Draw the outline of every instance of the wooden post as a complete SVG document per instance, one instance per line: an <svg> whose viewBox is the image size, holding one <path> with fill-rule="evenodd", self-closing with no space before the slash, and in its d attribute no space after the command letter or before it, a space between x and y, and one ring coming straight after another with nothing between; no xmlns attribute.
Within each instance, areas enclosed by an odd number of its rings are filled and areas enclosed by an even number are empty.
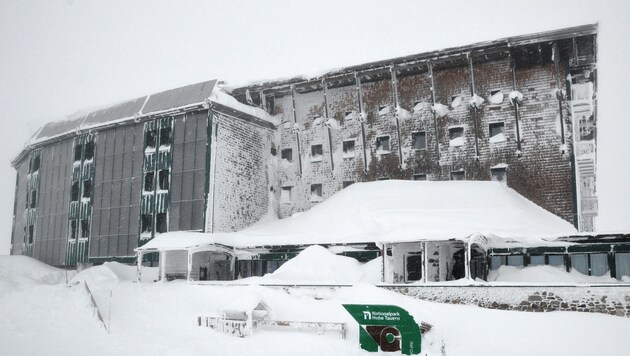
<svg viewBox="0 0 630 356"><path fill-rule="evenodd" d="M159 254L160 277L160 281L163 283L167 282L166 281L166 255L167 255L166 251L160 251Z"/></svg>

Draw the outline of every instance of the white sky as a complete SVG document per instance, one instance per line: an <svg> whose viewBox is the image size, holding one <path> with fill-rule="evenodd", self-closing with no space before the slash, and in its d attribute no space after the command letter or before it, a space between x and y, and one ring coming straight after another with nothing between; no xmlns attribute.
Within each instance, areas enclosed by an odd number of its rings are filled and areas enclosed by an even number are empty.
<svg viewBox="0 0 630 356"><path fill-rule="evenodd" d="M630 123L624 110L626 86L630 78L628 66L630 29L630 1L595 2L582 0L501 2L497 1L358 1L320 0L316 2L288 0L256 1L122 1L118 0L100 1L32 1L0 0L0 123L4 136L0 143L0 253L9 253L16 172L8 164L36 129L44 123L88 107L105 105L167 89L216 78L235 84L256 80L322 72L327 69L516 35L599 22L598 192L600 205L599 230L630 230L630 183L629 141Z"/></svg>

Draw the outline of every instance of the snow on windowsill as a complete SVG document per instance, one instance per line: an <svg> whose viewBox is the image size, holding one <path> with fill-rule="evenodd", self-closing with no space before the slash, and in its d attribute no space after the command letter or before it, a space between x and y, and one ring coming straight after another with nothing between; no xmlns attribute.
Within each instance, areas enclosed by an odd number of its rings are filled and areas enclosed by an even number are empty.
<svg viewBox="0 0 630 356"><path fill-rule="evenodd" d="M310 162L321 162L323 158L322 158L321 154L320 156L312 156L310 160Z"/></svg>
<svg viewBox="0 0 630 356"><path fill-rule="evenodd" d="M314 203L318 203L323 201L323 198L320 196L315 195L311 195L310 199L309 200Z"/></svg>
<svg viewBox="0 0 630 356"><path fill-rule="evenodd" d="M355 152L353 151L354 152L343 153L342 158L345 159L350 159L355 158Z"/></svg>
<svg viewBox="0 0 630 356"><path fill-rule="evenodd" d="M458 137L449 141L449 146L452 147L459 147L464 145L465 141L464 142L464 137Z"/></svg>
<svg viewBox="0 0 630 356"><path fill-rule="evenodd" d="M498 144L505 143L506 141L506 136L502 133L500 133L490 137L489 142L494 144Z"/></svg>
<svg viewBox="0 0 630 356"><path fill-rule="evenodd" d="M387 150L377 150L376 153L380 155L386 155L391 153L391 151Z"/></svg>

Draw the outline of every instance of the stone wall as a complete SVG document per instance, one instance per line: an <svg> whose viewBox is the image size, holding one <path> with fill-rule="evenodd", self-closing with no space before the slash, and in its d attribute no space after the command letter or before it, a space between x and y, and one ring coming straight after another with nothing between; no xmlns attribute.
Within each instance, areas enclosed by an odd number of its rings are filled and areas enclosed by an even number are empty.
<svg viewBox="0 0 630 356"><path fill-rule="evenodd" d="M384 288L418 299L443 303L472 305L476 305L483 308L532 312L571 311L600 313L625 317L630 317L630 285L602 285L580 286L521 286L513 285L491 286L435 286L384 286Z"/></svg>

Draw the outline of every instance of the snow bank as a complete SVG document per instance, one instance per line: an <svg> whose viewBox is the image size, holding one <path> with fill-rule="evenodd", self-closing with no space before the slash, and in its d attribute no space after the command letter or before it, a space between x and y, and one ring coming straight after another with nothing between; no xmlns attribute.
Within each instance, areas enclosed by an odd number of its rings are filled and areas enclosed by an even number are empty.
<svg viewBox="0 0 630 356"><path fill-rule="evenodd" d="M76 284L85 281L89 283L96 282L102 283L106 282L129 281L135 281L137 278L137 269L135 266L131 266L115 262L107 262L102 265L91 267L80 272L69 282L72 284ZM143 273L147 269L143 268Z"/></svg>
<svg viewBox="0 0 630 356"><path fill-rule="evenodd" d="M566 272L564 266L553 266L547 265L522 267L508 266L503 265L496 270L489 271L488 282L507 282L530 283L587 283L622 283L609 275L602 276L591 276L585 275L575 270L571 270L571 272Z"/></svg>
<svg viewBox="0 0 630 356"><path fill-rule="evenodd" d="M304 250L294 258L288 261L281 266L274 272L268 275L270 278L287 281L300 281L303 283L313 282L318 283L324 282L329 283L355 283L374 279L372 275L367 274L373 272L374 266L369 264L366 271L365 265L352 258L333 254L324 247L317 245L313 245Z"/></svg>
<svg viewBox="0 0 630 356"><path fill-rule="evenodd" d="M72 271L68 272L64 270L52 267L27 256L14 255L12 256L0 256L0 294L11 289L21 289L39 285L51 285L64 283L75 274Z"/></svg>

